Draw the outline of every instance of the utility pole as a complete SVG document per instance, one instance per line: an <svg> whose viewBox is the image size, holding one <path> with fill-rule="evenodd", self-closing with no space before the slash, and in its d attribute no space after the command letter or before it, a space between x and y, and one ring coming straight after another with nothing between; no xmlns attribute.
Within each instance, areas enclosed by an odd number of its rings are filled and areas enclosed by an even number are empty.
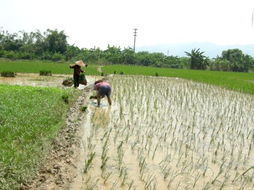
<svg viewBox="0 0 254 190"><path fill-rule="evenodd" d="M137 32L137 28L134 28L134 46L133 49L135 53L136 40Z"/></svg>

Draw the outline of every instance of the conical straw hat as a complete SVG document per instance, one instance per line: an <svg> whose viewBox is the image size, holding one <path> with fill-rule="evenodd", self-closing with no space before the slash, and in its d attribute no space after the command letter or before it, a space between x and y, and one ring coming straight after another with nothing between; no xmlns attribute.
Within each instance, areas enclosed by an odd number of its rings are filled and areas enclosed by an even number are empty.
<svg viewBox="0 0 254 190"><path fill-rule="evenodd" d="M85 66L85 63L81 60L78 61L77 62L76 60L75 65L79 65L81 67Z"/></svg>

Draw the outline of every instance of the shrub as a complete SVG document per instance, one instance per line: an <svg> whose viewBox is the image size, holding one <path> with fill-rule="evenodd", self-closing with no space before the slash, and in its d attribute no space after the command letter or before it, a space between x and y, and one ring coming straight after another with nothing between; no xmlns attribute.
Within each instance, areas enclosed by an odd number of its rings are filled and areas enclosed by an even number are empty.
<svg viewBox="0 0 254 190"><path fill-rule="evenodd" d="M18 58L21 59L33 59L34 58L33 54L25 52L21 52L18 54Z"/></svg>
<svg viewBox="0 0 254 190"><path fill-rule="evenodd" d="M17 57L16 53L13 51L5 51L5 54L3 56L9 59L16 59Z"/></svg>
<svg viewBox="0 0 254 190"><path fill-rule="evenodd" d="M43 55L40 56L40 59L45 60L51 60L51 54L49 52L45 52L41 54Z"/></svg>
<svg viewBox="0 0 254 190"><path fill-rule="evenodd" d="M56 53L52 55L51 59L54 61L61 61L65 59L64 55L57 53Z"/></svg>

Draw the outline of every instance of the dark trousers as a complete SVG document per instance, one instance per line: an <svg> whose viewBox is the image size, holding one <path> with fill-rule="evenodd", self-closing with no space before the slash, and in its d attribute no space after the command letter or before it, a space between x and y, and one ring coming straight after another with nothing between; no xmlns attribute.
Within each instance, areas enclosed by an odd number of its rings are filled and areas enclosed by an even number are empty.
<svg viewBox="0 0 254 190"><path fill-rule="evenodd" d="M74 81L74 86L75 88L79 87L79 75L73 75Z"/></svg>

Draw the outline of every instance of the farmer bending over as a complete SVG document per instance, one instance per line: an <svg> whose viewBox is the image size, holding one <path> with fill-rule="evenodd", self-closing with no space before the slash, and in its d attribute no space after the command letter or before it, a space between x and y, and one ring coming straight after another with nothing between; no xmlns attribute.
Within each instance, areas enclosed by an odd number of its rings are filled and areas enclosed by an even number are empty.
<svg viewBox="0 0 254 190"><path fill-rule="evenodd" d="M86 64L81 60L77 61L76 60L75 64L71 64L70 67L70 68L74 69L73 78L74 82L74 86L75 88L79 87L79 83L80 73L83 72L84 72L81 68L82 66L86 66L87 68L87 64Z"/></svg>
<svg viewBox="0 0 254 190"><path fill-rule="evenodd" d="M96 96L92 96L89 98L93 99L91 98L97 99L98 107L100 106L100 100L106 96L107 96L108 104L110 105L112 104L110 96L111 94L111 89L110 85L106 82L102 80L97 80L96 82L95 80L94 86L94 90L98 91L97 92Z"/></svg>

